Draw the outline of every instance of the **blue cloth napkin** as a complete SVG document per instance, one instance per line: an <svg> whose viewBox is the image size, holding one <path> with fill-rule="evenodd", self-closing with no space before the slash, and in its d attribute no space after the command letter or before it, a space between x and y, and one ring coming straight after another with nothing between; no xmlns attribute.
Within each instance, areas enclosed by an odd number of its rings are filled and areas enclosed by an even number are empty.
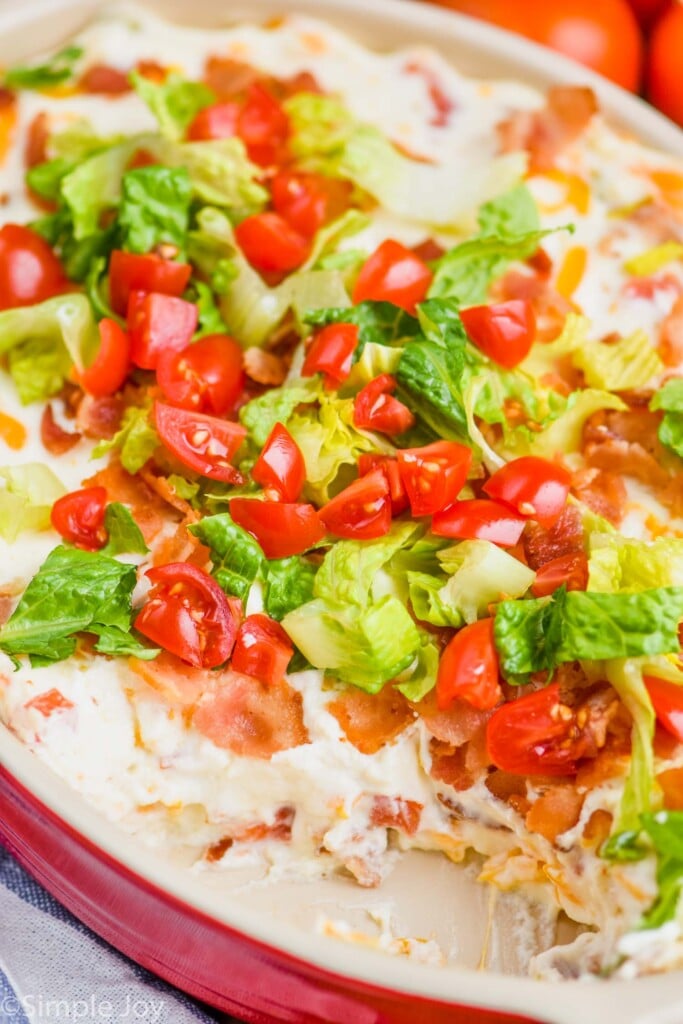
<svg viewBox="0 0 683 1024"><path fill-rule="evenodd" d="M123 956L91 932L26 874L10 854L0 846L0 1024L32 1024L36 1022L56 1022L72 1024L198 1024L230 1024L229 1019L214 1014Z"/></svg>

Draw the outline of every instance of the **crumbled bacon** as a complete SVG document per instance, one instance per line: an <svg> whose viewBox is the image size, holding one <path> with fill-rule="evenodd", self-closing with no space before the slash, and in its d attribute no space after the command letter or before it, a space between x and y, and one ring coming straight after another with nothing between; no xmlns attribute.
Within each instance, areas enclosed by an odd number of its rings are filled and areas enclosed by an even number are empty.
<svg viewBox="0 0 683 1024"><path fill-rule="evenodd" d="M219 100L230 100L245 93L249 86L261 77L260 73L250 65L228 57L215 55L209 57L205 65L204 78L205 83L216 95Z"/></svg>
<svg viewBox="0 0 683 1024"><path fill-rule="evenodd" d="M114 67L104 64L95 64L88 68L81 77L79 85L82 90L91 94L112 95L120 95L131 91L132 87L129 81L128 74Z"/></svg>
<svg viewBox="0 0 683 1024"><path fill-rule="evenodd" d="M112 461L108 466L83 482L85 486L102 486L106 489L109 500L121 502L129 506L147 544L151 544L169 521L169 506L138 476L133 476L125 471L118 462Z"/></svg>
<svg viewBox="0 0 683 1024"><path fill-rule="evenodd" d="M72 449L80 440L82 436L80 432L70 432L63 429L55 420L51 403L47 403L41 418L40 433L42 444L52 455L61 455Z"/></svg>
<svg viewBox="0 0 683 1024"><path fill-rule="evenodd" d="M426 262L434 261L440 258L446 251L443 246L432 238L427 238L422 242L411 247L411 251L422 260Z"/></svg>
<svg viewBox="0 0 683 1024"><path fill-rule="evenodd" d="M163 84L168 76L169 70L165 67L157 62L152 60L141 60L136 64L136 69L141 76L159 84Z"/></svg>
<svg viewBox="0 0 683 1024"><path fill-rule="evenodd" d="M584 132L598 108L594 93L588 88L572 86L557 86L548 90L546 106L537 111L517 111L497 126L500 149L503 153L524 150L529 153L529 170L533 173L542 172L553 168L559 154Z"/></svg>
<svg viewBox="0 0 683 1024"><path fill-rule="evenodd" d="M554 844L557 838L576 824L579 818L585 797L585 793L581 793L571 784L552 785L532 803L525 817L526 826L530 832L540 834Z"/></svg>
<svg viewBox="0 0 683 1024"><path fill-rule="evenodd" d="M76 417L77 426L86 437L96 440L110 440L120 428L122 416L125 409L124 399L120 396L95 397L90 395L84 394L78 406Z"/></svg>
<svg viewBox="0 0 683 1024"><path fill-rule="evenodd" d="M668 315L664 318L660 326L658 349L659 354L666 367L679 367L683 362L683 297L679 297L676 301Z"/></svg>
<svg viewBox="0 0 683 1024"><path fill-rule="evenodd" d="M259 384L267 386L279 386L285 381L287 373L287 363L283 358L271 352L267 352L258 347L252 346L245 350L243 356L243 363L244 371L250 379Z"/></svg>
<svg viewBox="0 0 683 1024"><path fill-rule="evenodd" d="M415 713L400 692L390 685L386 685L378 694L373 695L356 688L351 688L337 696L327 705L327 711L336 718L348 740L364 754L373 754L403 731L415 719Z"/></svg>
<svg viewBox="0 0 683 1024"><path fill-rule="evenodd" d="M458 747L472 739L490 716L490 712L483 712L474 708L467 702L460 700L454 700L446 711L439 710L436 699L436 691L432 690L424 699L414 706L421 720L434 738L453 747Z"/></svg>
<svg viewBox="0 0 683 1024"><path fill-rule="evenodd" d="M204 669L191 667L169 652L163 651L155 660L149 661L133 658L129 660L130 667L140 678L166 701L186 707L193 707L214 682L214 673Z"/></svg>
<svg viewBox="0 0 683 1024"><path fill-rule="evenodd" d="M490 759L486 753L485 740L485 728L483 724L470 741L457 747L436 738L430 740L429 749L431 760L429 772L432 778L445 783L460 792L472 787L479 778L487 774Z"/></svg>
<svg viewBox="0 0 683 1024"><path fill-rule="evenodd" d="M392 797L377 795L373 799L370 815L370 825L396 829L408 835L414 835L419 827L423 805L415 801L403 799L399 797Z"/></svg>
<svg viewBox="0 0 683 1024"><path fill-rule="evenodd" d="M49 118L46 112L39 112L32 120L28 128L24 153L25 165L29 169L47 161L47 145L50 133L50 125Z"/></svg>
<svg viewBox="0 0 683 1024"><path fill-rule="evenodd" d="M664 808L668 810L683 810L683 769L679 768L673 768L657 774L657 782L662 789Z"/></svg>
<svg viewBox="0 0 683 1024"><path fill-rule="evenodd" d="M429 124L438 127L444 127L449 124L451 115L455 108L455 103L445 92L437 74L431 69L415 61L411 61L405 67L406 73L418 75L424 80L434 112Z"/></svg>
<svg viewBox="0 0 683 1024"><path fill-rule="evenodd" d="M566 506L557 521L548 529L534 523L528 523L523 538L528 565L535 570L559 557L584 550L583 527L579 510L572 506Z"/></svg>
<svg viewBox="0 0 683 1024"><path fill-rule="evenodd" d="M546 274L542 271L513 269L509 271L492 286L492 297L500 301L507 301L513 299L527 299L533 307L537 320L537 339L541 341L550 341L559 336L565 323L567 314L575 308L570 300L559 294L550 283Z"/></svg>
<svg viewBox="0 0 683 1024"><path fill-rule="evenodd" d="M626 486L622 478L618 473L589 467L575 473L572 479L572 493L593 511L615 525L619 525L624 515L627 496Z"/></svg>
<svg viewBox="0 0 683 1024"><path fill-rule="evenodd" d="M194 726L217 746L242 756L269 760L274 754L309 742L309 736L303 719L303 704L301 695L284 680L272 685L267 685L253 678L227 670L220 673L215 686L201 698L193 717Z"/></svg>

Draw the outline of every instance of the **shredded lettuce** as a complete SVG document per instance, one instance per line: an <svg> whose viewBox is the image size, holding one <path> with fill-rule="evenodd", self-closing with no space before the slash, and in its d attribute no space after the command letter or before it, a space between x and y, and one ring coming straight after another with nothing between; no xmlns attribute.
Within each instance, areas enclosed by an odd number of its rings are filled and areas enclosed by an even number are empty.
<svg viewBox="0 0 683 1024"><path fill-rule="evenodd" d="M240 420L249 432L250 436L259 448L263 447L277 421L286 425L298 406L317 402L320 394L318 382L312 378L304 380L293 380L281 387L272 389L242 406L239 413Z"/></svg>
<svg viewBox="0 0 683 1024"><path fill-rule="evenodd" d="M573 356L573 364L583 371L588 387L610 391L626 391L644 387L649 381L663 370L663 364L644 330L639 329L613 343L595 342L576 349Z"/></svg>
<svg viewBox="0 0 683 1024"><path fill-rule="evenodd" d="M189 223L189 215L192 189L188 173L185 168L174 169L163 166L147 166L126 172L122 180L122 199L118 215L118 221L123 233L123 247L135 253L148 253L161 243L169 243L177 247L180 253L184 251Z"/></svg>
<svg viewBox="0 0 683 1024"><path fill-rule="evenodd" d="M233 521L229 513L221 513L204 519L189 527L189 531L210 549L213 566L212 572L222 589L246 602L251 586L261 572L264 562L263 552L257 542L244 530Z"/></svg>
<svg viewBox="0 0 683 1024"><path fill-rule="evenodd" d="M46 466L40 463L28 463L21 465L0 468L0 536L8 542L13 542L21 532L28 530L44 530L50 528L50 515L53 503L66 493L66 489L52 471Z"/></svg>
<svg viewBox="0 0 683 1024"><path fill-rule="evenodd" d="M76 68L84 53L82 47L75 45L70 45L60 50L44 63L31 66L17 66L9 70L4 77L4 86L9 89L47 89L64 84L72 79L76 72Z"/></svg>
<svg viewBox="0 0 683 1024"><path fill-rule="evenodd" d="M437 558L444 570L450 577L442 593L442 598L459 611L463 621L469 623L487 614L490 605L505 599L522 597L529 589L535 578L535 572L496 545L483 540L470 540L438 551Z"/></svg>
<svg viewBox="0 0 683 1024"><path fill-rule="evenodd" d="M264 606L268 616L280 622L285 616L300 606L312 600L314 595L314 583L317 567L305 557L294 556L289 558L268 561L265 570L264 595Z"/></svg>
<svg viewBox="0 0 683 1024"><path fill-rule="evenodd" d="M118 451L122 467L129 473L136 474L152 456L160 443L158 436L150 421L148 407L129 406L124 413L121 427L111 440L102 441L93 448L91 458L96 459L104 456L113 451Z"/></svg>
<svg viewBox="0 0 683 1024"><path fill-rule="evenodd" d="M123 503L113 502L108 505L105 512L105 519L104 523L108 538L107 544L102 550L103 554L114 556L121 554L135 554L144 555L149 551L139 527L135 521L130 510Z"/></svg>
<svg viewBox="0 0 683 1024"><path fill-rule="evenodd" d="M683 378L672 378L661 387L654 396L650 404L650 410L664 410L664 416L657 432L661 443L683 459Z"/></svg>
<svg viewBox="0 0 683 1024"><path fill-rule="evenodd" d="M564 411L540 432L532 435L528 442L528 451L532 454L551 459L560 454L565 456L569 453L581 451L583 427L590 416L602 409L624 410L626 406L622 400L609 392L595 389L586 389L573 392L569 397Z"/></svg>
<svg viewBox="0 0 683 1024"><path fill-rule="evenodd" d="M598 531L589 533L590 558L588 590L606 593L631 592L664 586L683 587L683 539L663 537L647 542L623 537L615 533L608 534Z"/></svg>
<svg viewBox="0 0 683 1024"><path fill-rule="evenodd" d="M197 114L215 101L215 94L205 85L199 82L189 81L174 73L170 74L163 83L155 82L134 70L129 76L131 83L139 95L149 107L157 120L162 134L174 140L182 138Z"/></svg>
<svg viewBox="0 0 683 1024"><path fill-rule="evenodd" d="M615 827L616 832L629 831L637 828L642 814L650 811L657 792L654 775L654 756L652 744L655 725L655 715L650 698L644 683L642 665L635 659L627 660L619 659L606 662L604 674L633 718L630 766L622 797L619 818Z"/></svg>
<svg viewBox="0 0 683 1024"><path fill-rule="evenodd" d="M366 345L371 344L393 346L406 339L419 335L421 329L419 320L392 303L373 301L364 301L352 307L311 309L305 317L305 322L309 325L320 327L337 323L352 323L358 327L358 345L354 355L355 361L360 358Z"/></svg>

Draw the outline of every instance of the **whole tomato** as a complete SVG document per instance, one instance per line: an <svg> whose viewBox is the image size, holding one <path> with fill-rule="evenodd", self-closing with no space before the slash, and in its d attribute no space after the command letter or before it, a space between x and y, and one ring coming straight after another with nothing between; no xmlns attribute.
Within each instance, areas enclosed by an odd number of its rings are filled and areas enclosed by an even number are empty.
<svg viewBox="0 0 683 1024"><path fill-rule="evenodd" d="M681 63L683 56L683 3L674 3L667 10L657 23L651 37L647 68L647 89L648 97L664 114L683 126L683 77L681 73Z"/></svg>
<svg viewBox="0 0 683 1024"><path fill-rule="evenodd" d="M626 0L505 0L433 0L442 6L485 20L518 33L560 52L582 63L627 89L637 91L640 82L643 56L642 39L634 12Z"/></svg>

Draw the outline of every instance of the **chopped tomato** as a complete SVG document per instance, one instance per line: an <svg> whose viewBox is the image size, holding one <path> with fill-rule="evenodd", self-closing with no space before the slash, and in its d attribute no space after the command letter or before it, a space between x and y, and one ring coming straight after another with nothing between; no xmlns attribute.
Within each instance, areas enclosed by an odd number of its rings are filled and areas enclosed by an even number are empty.
<svg viewBox="0 0 683 1024"><path fill-rule="evenodd" d="M357 428L378 431L392 435L403 433L414 424L415 418L410 410L401 402L392 396L397 386L397 380L390 374L382 374L372 380L359 391L354 400L354 423Z"/></svg>
<svg viewBox="0 0 683 1024"><path fill-rule="evenodd" d="M644 681L658 720L666 730L680 742L683 742L683 687L670 681L651 676L645 676Z"/></svg>
<svg viewBox="0 0 683 1024"><path fill-rule="evenodd" d="M532 518L545 527L552 525L557 519L565 506L571 483L571 476L564 468L545 459L533 456L526 456L510 462L494 473L484 486L483 491L491 498L511 506L523 516Z"/></svg>
<svg viewBox="0 0 683 1024"><path fill-rule="evenodd" d="M213 104L199 111L188 129L187 138L191 141L209 141L234 137L237 133L237 128L240 109L240 105L236 102L228 101L223 103Z"/></svg>
<svg viewBox="0 0 683 1024"><path fill-rule="evenodd" d="M131 292L153 292L178 297L183 294L188 284L192 270L189 264L170 261L153 254L136 254L114 249L111 256L109 271L110 297L114 311L121 315L126 315Z"/></svg>
<svg viewBox="0 0 683 1024"><path fill-rule="evenodd" d="M403 832L407 835L414 835L419 827L422 813L423 805L415 801L403 799L399 797L390 797L376 794L373 799L370 817L370 825L378 827L393 828Z"/></svg>
<svg viewBox="0 0 683 1024"><path fill-rule="evenodd" d="M532 304L527 299L512 299L498 304L472 307L461 311L461 318L470 339L481 351L495 362L508 369L516 367L529 353L536 334L536 319Z"/></svg>
<svg viewBox="0 0 683 1024"><path fill-rule="evenodd" d="M60 262L48 244L39 234L27 227L9 223L0 228L0 310L21 306L28 306L42 302L64 291L68 284Z"/></svg>
<svg viewBox="0 0 683 1024"><path fill-rule="evenodd" d="M285 502L293 503L298 501L306 478L306 469L304 459L300 449L285 426L277 422L263 448L252 470L252 477L265 488L276 491L280 499Z"/></svg>
<svg viewBox="0 0 683 1024"><path fill-rule="evenodd" d="M439 662L436 687L437 707L442 711L447 710L455 700L462 699L478 710L491 710L503 699L499 679L499 664L494 642L492 617L472 623L459 630L446 647Z"/></svg>
<svg viewBox="0 0 683 1024"><path fill-rule="evenodd" d="M177 408L157 401L154 406L154 421L161 440L169 450L183 465L208 478L234 484L242 482L242 475L232 466L230 461L246 437L247 431L241 424Z"/></svg>
<svg viewBox="0 0 683 1024"><path fill-rule="evenodd" d="M589 752L590 742L579 725L573 709L561 702L559 683L554 683L541 689L505 703L494 712L487 725L487 748L492 763L498 768L511 774L552 776L577 774L579 760Z"/></svg>
<svg viewBox="0 0 683 1024"><path fill-rule="evenodd" d="M289 119L282 106L268 90L259 82L254 82L249 87L246 100L239 113L237 129L238 134L245 144L249 158L261 166L268 166L282 161L286 156L286 146L290 131Z"/></svg>
<svg viewBox="0 0 683 1024"><path fill-rule="evenodd" d="M244 498L233 498L230 502L230 513L235 522L255 538L268 559L283 558L299 554L318 544L324 539L326 531L316 510L311 504L291 503Z"/></svg>
<svg viewBox="0 0 683 1024"><path fill-rule="evenodd" d="M439 536L462 539L476 539L487 540L504 547L513 547L519 541L525 525L525 519L500 503L483 499L476 499L456 502L448 508L435 514L432 523L432 532Z"/></svg>
<svg viewBox="0 0 683 1024"><path fill-rule="evenodd" d="M155 369L161 355L166 352L179 352L188 345L197 327L198 313L196 305L179 298L158 293L131 292L128 309L128 324L131 341L131 359L136 366L145 369Z"/></svg>
<svg viewBox="0 0 683 1024"><path fill-rule="evenodd" d="M203 570L188 563L172 563L150 569L145 573L154 587L147 602L136 616L135 628L153 642L195 667L212 668L222 664L229 658L234 645L237 631L238 602L234 599L230 601L216 581Z"/></svg>
<svg viewBox="0 0 683 1024"><path fill-rule="evenodd" d="M536 573L536 577L531 588L534 597L543 597L551 595L561 586L565 586L567 590L586 590L588 581L588 561L586 555L583 551L577 551L555 558L541 566Z"/></svg>
<svg viewBox="0 0 683 1024"><path fill-rule="evenodd" d="M400 474L409 499L413 516L431 515L454 503L467 479L472 459L472 450L456 442L440 441L423 447L400 450L397 455Z"/></svg>
<svg viewBox="0 0 683 1024"><path fill-rule="evenodd" d="M353 354L359 342L359 330L357 325L349 323L338 323L325 326L315 334L306 354L302 369L302 376L311 376L318 372L324 373L326 386L334 388L348 377L351 369Z"/></svg>
<svg viewBox="0 0 683 1024"><path fill-rule="evenodd" d="M277 173L271 182L271 193L274 210L281 216L297 231L306 238L312 238L321 227L339 217L348 208L351 190L350 182L313 173L293 172L284 170Z"/></svg>
<svg viewBox="0 0 683 1024"><path fill-rule="evenodd" d="M102 548L107 540L104 523L107 500L107 490L101 486L86 487L67 494L55 501L51 511L51 521L54 528L66 541L84 550L93 551Z"/></svg>
<svg viewBox="0 0 683 1024"><path fill-rule="evenodd" d="M397 516L407 508L409 504L408 496L402 481L397 459L378 453L362 453L359 458L358 464L359 476L364 476L376 469L380 469L385 473L389 486L389 494L391 502L392 516Z"/></svg>
<svg viewBox="0 0 683 1024"><path fill-rule="evenodd" d="M357 539L368 539L381 537L389 531L391 524L391 504L388 479L385 473L379 468L355 481L330 501L320 510L319 517L330 532L339 537Z"/></svg>
<svg viewBox="0 0 683 1024"><path fill-rule="evenodd" d="M381 244L362 266L353 291L353 300L354 304L369 300L392 302L412 314L417 304L425 299L433 276L432 271L416 254L395 240L389 239Z"/></svg>
<svg viewBox="0 0 683 1024"><path fill-rule="evenodd" d="M215 334L205 336L179 351L173 350L163 352L159 357L157 367L157 380L168 402L183 408L218 416L222 416L233 408L244 388L245 376L242 367L243 350L239 343L229 335Z"/></svg>
<svg viewBox="0 0 683 1024"><path fill-rule="evenodd" d="M304 263L309 253L309 242L282 217L276 213L268 211L249 216L240 222L235 229L235 237L247 260L257 270L265 272L288 272L296 269Z"/></svg>
<svg viewBox="0 0 683 1024"><path fill-rule="evenodd" d="M113 394L121 388L131 367L131 344L129 336L116 321L106 318L99 322L100 346L94 361L87 369L76 373L78 382L85 391L96 397L105 397Z"/></svg>
<svg viewBox="0 0 683 1024"><path fill-rule="evenodd" d="M278 683L285 674L294 652L293 646L287 634L281 625L264 614L252 614L245 619L239 628L231 661L231 668L235 671L254 677L268 684Z"/></svg>
<svg viewBox="0 0 683 1024"><path fill-rule="evenodd" d="M56 688L53 688L41 694L40 694L26 702L25 707L34 709L47 718L56 712L73 708L75 705Z"/></svg>

